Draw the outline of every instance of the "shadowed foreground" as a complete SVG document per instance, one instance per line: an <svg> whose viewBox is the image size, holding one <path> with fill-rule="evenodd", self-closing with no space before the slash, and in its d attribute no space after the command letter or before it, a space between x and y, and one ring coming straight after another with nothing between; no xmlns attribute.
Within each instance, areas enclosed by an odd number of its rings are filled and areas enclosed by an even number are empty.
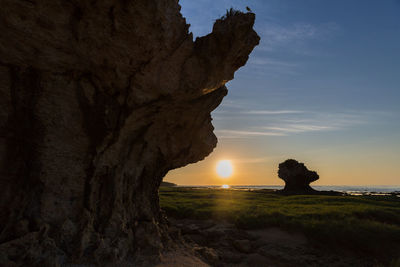
<svg viewBox="0 0 400 267"><path fill-rule="evenodd" d="M172 219L172 224L177 225L186 239L194 241L193 246L206 261L217 266L236 264L240 267L257 263L275 266L308 266L381 266L395 266L400 260L400 198L396 196L335 196L309 195L283 196L267 190L253 191L253 192L233 190L173 188L160 188L160 205Z"/></svg>

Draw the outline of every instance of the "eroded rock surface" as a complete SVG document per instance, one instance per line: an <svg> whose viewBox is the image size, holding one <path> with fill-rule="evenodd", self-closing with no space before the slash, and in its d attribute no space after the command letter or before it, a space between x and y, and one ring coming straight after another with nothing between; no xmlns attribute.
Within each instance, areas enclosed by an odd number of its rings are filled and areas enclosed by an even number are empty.
<svg viewBox="0 0 400 267"><path fill-rule="evenodd" d="M169 170L202 160L214 149L217 140L213 132L210 113L218 106L227 92L225 83L233 78L234 72L245 64L251 51L260 41L253 29L255 14L237 13L216 21L212 33L194 42L176 0L90 1L35 0L29 1L2 0L0 12L0 186L2 190L0 197L0 265L51 266L68 263L109 264L127 261L139 263L149 255L158 255L170 241L158 202L158 189L163 177Z"/></svg>
<svg viewBox="0 0 400 267"><path fill-rule="evenodd" d="M283 229L275 227L255 230L238 229L235 225L228 223L216 221L210 221L187 219L175 219L171 218L171 220L181 231L183 237L201 259L212 266L222 267L275 266L285 267L300 266L374 266L374 262L366 257L338 250L332 250L310 240L302 232L289 232Z"/></svg>

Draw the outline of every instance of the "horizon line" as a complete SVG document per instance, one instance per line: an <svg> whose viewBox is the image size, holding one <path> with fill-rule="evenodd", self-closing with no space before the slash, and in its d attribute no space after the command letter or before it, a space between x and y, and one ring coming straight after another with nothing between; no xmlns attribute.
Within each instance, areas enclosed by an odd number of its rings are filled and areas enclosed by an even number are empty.
<svg viewBox="0 0 400 267"><path fill-rule="evenodd" d="M220 186L224 185L235 186L286 186L284 185L275 185L271 184L267 185L263 184L230 184L226 183L218 184L208 184L202 185L196 184L198 185L188 184L177 184L173 182L170 182L175 184L178 186ZM321 184L314 185L310 184L310 186L353 186L357 186L376 187L400 187L400 184L396 185L389 185L391 184L381 185L372 184L362 185L353 185L355 184L349 185L319 185ZM169 182L170 181L163 181L165 182Z"/></svg>

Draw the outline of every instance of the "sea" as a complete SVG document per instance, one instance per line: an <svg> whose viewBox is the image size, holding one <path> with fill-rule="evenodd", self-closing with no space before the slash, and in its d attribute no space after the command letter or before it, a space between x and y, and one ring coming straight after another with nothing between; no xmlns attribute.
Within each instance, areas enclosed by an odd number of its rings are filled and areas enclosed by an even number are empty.
<svg viewBox="0 0 400 267"><path fill-rule="evenodd" d="M388 195L393 194L400 195L400 186L387 186L383 185L379 186L325 186L318 185L312 186L315 190L322 191L336 191L345 193L351 195ZM283 189L283 186L269 185L237 185L233 186L227 185L218 186L214 185L208 186L179 186L179 187L202 188L223 188L227 189L228 188L232 189L245 190L252 190L269 189L278 190Z"/></svg>

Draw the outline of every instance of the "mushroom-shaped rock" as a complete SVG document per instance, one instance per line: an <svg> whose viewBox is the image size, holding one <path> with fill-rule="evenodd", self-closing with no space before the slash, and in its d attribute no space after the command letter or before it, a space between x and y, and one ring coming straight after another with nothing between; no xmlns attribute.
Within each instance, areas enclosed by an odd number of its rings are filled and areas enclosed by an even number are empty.
<svg viewBox="0 0 400 267"><path fill-rule="evenodd" d="M284 162L279 164L278 177L285 181L285 186L283 190L284 192L293 193L304 193L311 192L316 191L311 188L309 184L319 179L319 175L315 171L311 171L307 169L307 168L304 164L297 161L293 159L289 159Z"/></svg>

